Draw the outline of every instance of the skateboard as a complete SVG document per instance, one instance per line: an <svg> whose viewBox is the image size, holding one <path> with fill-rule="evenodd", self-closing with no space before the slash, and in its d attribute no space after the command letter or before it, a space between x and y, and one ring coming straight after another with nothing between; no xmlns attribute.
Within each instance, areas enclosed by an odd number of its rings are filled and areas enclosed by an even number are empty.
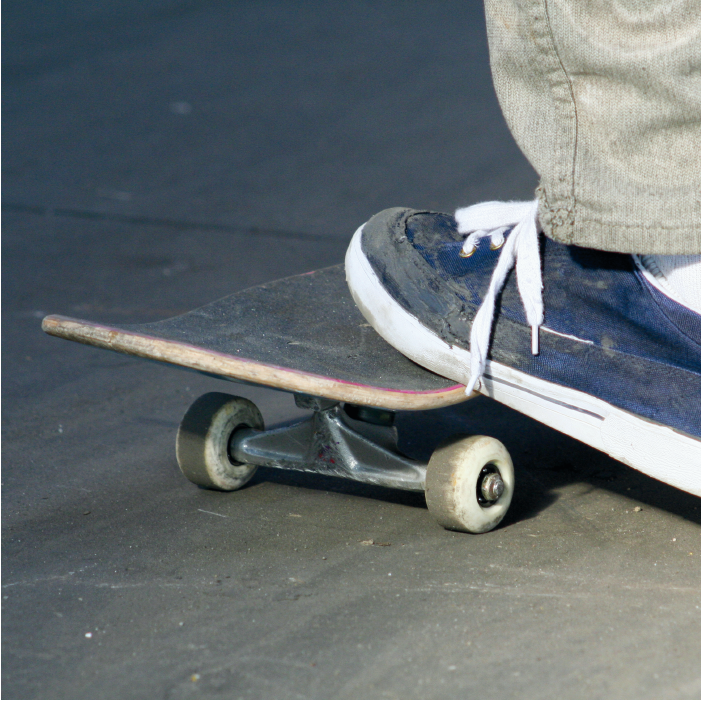
<svg viewBox="0 0 701 701"><path fill-rule="evenodd" d="M177 432L176 447L177 462L187 479L204 488L233 491L246 485L258 466L314 472L392 488L424 492L430 513L446 528L475 533L490 531L501 521L510 504L514 487L513 463L501 442L486 436L456 436L439 445L426 464L410 458L398 451L394 412L428 410L466 401L465 387L422 368L391 347L366 322L349 293L342 264L246 289L174 318L146 324L114 326L56 315L44 317L41 328L50 335L195 371L239 383L265 386L292 393L298 406L311 410L311 416L291 426L266 430L259 409L248 399L217 392L202 395L187 411Z"/></svg>

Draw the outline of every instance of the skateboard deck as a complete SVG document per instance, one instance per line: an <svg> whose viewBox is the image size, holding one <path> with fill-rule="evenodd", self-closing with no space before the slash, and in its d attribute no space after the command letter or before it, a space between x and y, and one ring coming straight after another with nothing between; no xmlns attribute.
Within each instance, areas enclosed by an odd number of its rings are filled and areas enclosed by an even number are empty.
<svg viewBox="0 0 701 701"><path fill-rule="evenodd" d="M108 325L56 315L46 316L41 326L48 334L117 352L172 364L229 380L267 386L287 391L391 410L425 410L458 403L467 399L464 386L421 368L386 343L369 325L357 309L346 284L344 266L336 266L256 286L228 296L187 313L162 321L136 325Z"/></svg>

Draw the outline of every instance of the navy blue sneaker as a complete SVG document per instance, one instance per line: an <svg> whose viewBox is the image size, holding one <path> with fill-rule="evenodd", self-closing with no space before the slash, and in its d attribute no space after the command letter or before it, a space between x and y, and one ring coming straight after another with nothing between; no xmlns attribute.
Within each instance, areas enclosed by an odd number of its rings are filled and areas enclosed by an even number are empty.
<svg viewBox="0 0 701 701"><path fill-rule="evenodd" d="M410 209L389 209L375 216L355 233L346 257L346 274L353 297L370 324L392 345L420 365L494 399L586 443L647 474L701 497L701 316L666 296L650 283L635 256L567 246L545 238L538 232L536 203L487 203L473 212L471 226L461 221L461 234L454 216Z"/></svg>

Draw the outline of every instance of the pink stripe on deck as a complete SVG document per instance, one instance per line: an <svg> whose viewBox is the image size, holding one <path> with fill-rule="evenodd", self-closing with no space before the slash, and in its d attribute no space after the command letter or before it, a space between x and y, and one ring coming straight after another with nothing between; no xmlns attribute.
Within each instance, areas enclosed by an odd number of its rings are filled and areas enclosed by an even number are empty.
<svg viewBox="0 0 701 701"><path fill-rule="evenodd" d="M208 355L253 365L260 366L298 375L304 377L315 378L355 387L372 389L384 392L420 396L441 394L455 391L459 389L464 389L464 385L456 384L441 389L429 390L413 390L389 388L365 384L337 378L320 375L313 373L221 352L207 349L188 343L153 336L136 332L128 331L118 328L57 315L51 318L74 322L86 327L103 330L109 333L115 333L127 338L138 338L156 342L170 346L188 349L204 353Z"/></svg>

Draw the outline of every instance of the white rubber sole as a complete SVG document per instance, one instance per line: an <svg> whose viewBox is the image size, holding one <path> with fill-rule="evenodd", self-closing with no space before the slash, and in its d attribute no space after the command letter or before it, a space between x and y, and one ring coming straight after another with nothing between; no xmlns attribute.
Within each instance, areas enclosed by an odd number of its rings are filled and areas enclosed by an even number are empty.
<svg viewBox="0 0 701 701"><path fill-rule="evenodd" d="M642 472L685 491L701 496L701 441L668 427L637 416L590 395L537 378L492 361L488 361L478 392L579 440ZM463 384L469 381L470 354L466 350L447 344L401 307L384 289L361 248L362 225L356 232L347 251L345 262L347 279L355 302L368 321L389 343L415 362L441 375Z"/></svg>

